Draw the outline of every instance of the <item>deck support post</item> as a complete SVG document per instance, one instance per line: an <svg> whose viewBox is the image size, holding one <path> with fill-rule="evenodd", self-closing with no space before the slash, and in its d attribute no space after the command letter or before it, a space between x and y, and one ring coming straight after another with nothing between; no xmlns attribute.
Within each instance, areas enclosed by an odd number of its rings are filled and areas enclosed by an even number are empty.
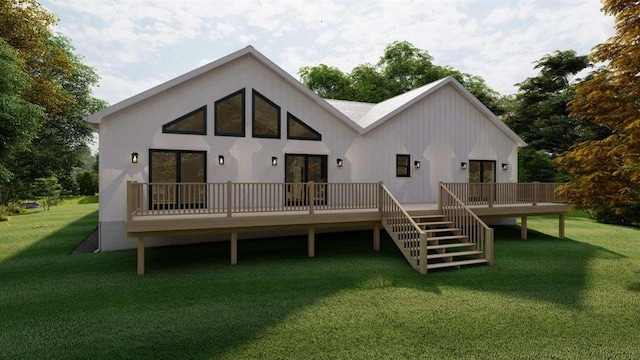
<svg viewBox="0 0 640 360"><path fill-rule="evenodd" d="M237 245L238 235L237 231L233 231L231 234L231 264L236 266L237 262Z"/></svg>
<svg viewBox="0 0 640 360"><path fill-rule="evenodd" d="M380 225L379 223L375 223L373 229L373 250L376 251L380 251Z"/></svg>
<svg viewBox="0 0 640 360"><path fill-rule="evenodd" d="M137 274L140 275L144 275L145 273L145 238L143 237L138 237L137 258Z"/></svg>
<svg viewBox="0 0 640 360"><path fill-rule="evenodd" d="M312 225L308 230L308 257L315 257L315 229Z"/></svg>
<svg viewBox="0 0 640 360"><path fill-rule="evenodd" d="M421 233L419 239L419 272L424 275L426 275L428 271L427 255L428 251L427 246L427 234L425 233Z"/></svg>
<svg viewBox="0 0 640 360"><path fill-rule="evenodd" d="M521 219L521 239L526 240L528 236L527 231L527 216L522 216Z"/></svg>
<svg viewBox="0 0 640 360"><path fill-rule="evenodd" d="M565 214L563 213L561 214L559 214L559 237L562 238L560 239L565 238Z"/></svg>

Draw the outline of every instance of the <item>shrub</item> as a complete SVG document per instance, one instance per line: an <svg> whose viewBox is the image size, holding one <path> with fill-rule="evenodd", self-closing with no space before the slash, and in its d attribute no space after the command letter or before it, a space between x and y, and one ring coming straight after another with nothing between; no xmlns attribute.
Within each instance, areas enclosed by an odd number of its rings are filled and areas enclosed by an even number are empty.
<svg viewBox="0 0 640 360"><path fill-rule="evenodd" d="M6 206L7 210L10 215L17 215L22 214L26 212L26 208L24 204L21 203L16 201L11 201L13 202L9 202Z"/></svg>
<svg viewBox="0 0 640 360"><path fill-rule="evenodd" d="M80 171L76 176L76 181L78 185L79 189L79 193L82 195L93 195L98 192L98 174L93 171Z"/></svg>
<svg viewBox="0 0 640 360"><path fill-rule="evenodd" d="M62 187L59 183L56 177L51 177L47 178L39 178L34 180L36 181L32 184L33 194L40 199L41 204L44 210L46 211L50 210L50 207L59 204L61 200L60 194L61 196Z"/></svg>
<svg viewBox="0 0 640 360"><path fill-rule="evenodd" d="M3 205L0 205L0 222L4 221L8 221L10 213L7 206Z"/></svg>

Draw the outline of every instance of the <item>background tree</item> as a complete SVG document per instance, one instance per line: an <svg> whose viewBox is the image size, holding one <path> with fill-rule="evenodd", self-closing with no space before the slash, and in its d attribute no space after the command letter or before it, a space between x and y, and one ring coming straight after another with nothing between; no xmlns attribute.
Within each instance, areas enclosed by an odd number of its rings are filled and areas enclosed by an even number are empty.
<svg viewBox="0 0 640 360"><path fill-rule="evenodd" d="M95 195L98 191L98 174L93 171L88 170L79 172L76 176L76 180L78 185L80 195Z"/></svg>
<svg viewBox="0 0 640 360"><path fill-rule="evenodd" d="M591 212L602 221L640 225L640 4L636 1L612 0L603 0L603 12L615 17L616 34L605 42L594 48L591 55L593 61L606 63L607 67L599 71L590 79L577 86L577 98L571 103L572 114L590 120L595 124L610 129L610 135L600 140L587 140L577 145L557 160L561 168L571 174L573 181L563 189L570 200L578 206Z"/></svg>
<svg viewBox="0 0 640 360"><path fill-rule="evenodd" d="M551 161L574 145L582 141L606 136L606 130L599 127L579 116L571 115L568 104L575 96L575 86L582 80L574 78L577 74L591 66L588 56L579 56L572 50L566 51L556 51L543 57L535 63L534 69L540 70L537 75L526 79L517 85L519 89L513 98L511 107L504 117L505 122L528 143L528 147L520 149L519 154L520 163L519 181L567 181L566 174L560 174Z"/></svg>
<svg viewBox="0 0 640 360"><path fill-rule="evenodd" d="M10 0L0 2L0 36L13 49L19 61L23 64L31 87L20 95L23 100L42 107L46 115L30 142L12 153L12 161L2 162L14 175L10 183L5 183L5 188L11 189L12 193L6 198L25 196L29 190L29 184L36 178L57 177L68 193L76 187L72 177L74 168L83 167L88 142L91 138L91 129L83 119L87 115L104 107L106 103L93 97L90 88L98 83L98 77L93 69L82 62L82 58L75 53L69 39L50 30L59 20L34 0Z"/></svg>
<svg viewBox="0 0 640 360"><path fill-rule="evenodd" d="M44 210L46 211L50 210L50 207L57 205L61 202L61 195L62 187L54 176L48 178L39 178L34 181L32 185L32 193L35 198L39 199Z"/></svg>
<svg viewBox="0 0 640 360"><path fill-rule="evenodd" d="M7 183L13 176L13 172L5 165L13 161L13 153L26 148L36 134L44 115L42 108L26 101L21 97L29 88L29 78L23 69L23 65L17 57L13 50L4 40L0 38L0 183Z"/></svg>
<svg viewBox="0 0 640 360"><path fill-rule="evenodd" d="M376 103L448 76L453 76L464 85L490 109L499 116L504 113L504 104L499 93L489 87L481 77L460 72L450 67L435 65L432 56L425 50L420 49L405 41L396 41L386 46L384 52L376 66L369 64L361 64L357 66L349 73L345 73L336 68L321 64L317 66L300 68L299 74L303 83L322 97L326 98Z"/></svg>

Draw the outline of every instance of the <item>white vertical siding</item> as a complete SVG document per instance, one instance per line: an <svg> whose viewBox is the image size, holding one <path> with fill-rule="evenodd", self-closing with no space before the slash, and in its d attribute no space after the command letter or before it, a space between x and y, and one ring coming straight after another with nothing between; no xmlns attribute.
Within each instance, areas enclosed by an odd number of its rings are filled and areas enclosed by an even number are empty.
<svg viewBox="0 0 640 360"><path fill-rule="evenodd" d="M247 55L105 118L100 125L100 193L100 221L125 221L126 180L148 181L148 149L207 150L207 178L208 182L241 181L267 181L280 182L284 180L284 153L328 154L328 179L332 182L367 181L384 181L402 202L436 202L438 181L468 181L468 170L460 170L460 162L472 159L496 160L498 181L515 181L517 172L517 145L461 95L454 87L448 84L365 135L359 135L352 129L254 58ZM246 134L244 138L214 136L214 102L242 88L246 88ZM252 139L251 104L251 91L255 89L281 107L281 139ZM206 104L208 136L189 135L162 134L161 125ZM321 133L323 138L321 142L292 140L286 140L286 115L288 111ZM398 179L395 175L396 154L411 154L411 177ZM140 154L139 164L130 164L130 155L133 151ZM225 166L217 165L217 155L225 155ZM270 165L272 155L280 158L277 168ZM336 158L344 158L344 166L337 169ZM510 164L509 171L499 170L502 162ZM415 169L412 163L417 160L422 162L421 170Z"/></svg>
<svg viewBox="0 0 640 360"><path fill-rule="evenodd" d="M207 182L239 181L284 182L284 153L328 154L329 182L351 181L350 170L351 164L345 161L345 167L338 169L335 165L335 158L344 156L358 135L356 132L254 58L248 55L170 89L103 119L100 125L100 151L101 155L100 174L100 221L125 221L126 180L149 181L148 149L207 150ZM246 134L244 138L214 136L214 102L242 88L246 89L245 113L246 117ZM251 100L253 88L281 107L281 139L252 139ZM162 134L162 125L203 105L207 105L207 136L171 134ZM286 140L286 116L287 110L322 134L323 142ZM137 151L140 155L139 164L131 164L129 155ZM225 166L217 165L217 155L225 155ZM271 166L270 160L273 155L279 158L278 167Z"/></svg>
<svg viewBox="0 0 640 360"><path fill-rule="evenodd" d="M497 167L497 182L517 181L517 147L514 141L503 132L451 85L447 85L423 99L372 131L361 137L354 145L366 151L353 150L360 169L354 173L354 181L382 180L402 203L437 202L437 186L439 181L468 181L468 170L460 169L460 163L472 160L495 160ZM411 178L399 178L395 176L396 154L411 154ZM503 162L509 164L509 171L504 171L499 168ZM421 169L415 169L412 163L421 160Z"/></svg>

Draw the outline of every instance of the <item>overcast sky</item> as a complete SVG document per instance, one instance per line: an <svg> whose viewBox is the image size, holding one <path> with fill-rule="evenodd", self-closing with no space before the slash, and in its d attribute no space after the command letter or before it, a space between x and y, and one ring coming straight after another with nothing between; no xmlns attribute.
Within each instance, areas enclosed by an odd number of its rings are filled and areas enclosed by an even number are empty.
<svg viewBox="0 0 640 360"><path fill-rule="evenodd" d="M515 93L514 84L533 74L532 62L557 49L574 49L583 55L613 34L613 20L600 12L601 4L598 0L502 1L485 0L357 1L314 0L307 3L291 0L248 1L108 0L46 0L41 3L61 18L58 30L71 38L78 52L84 56L87 63L96 68L101 80L94 94L112 104L250 44L297 78L298 68L323 63L348 71L355 65L366 62L376 63L386 44L396 40L406 40L418 47L429 51L438 65L449 65L457 69L484 77L491 86L503 94Z"/></svg>

